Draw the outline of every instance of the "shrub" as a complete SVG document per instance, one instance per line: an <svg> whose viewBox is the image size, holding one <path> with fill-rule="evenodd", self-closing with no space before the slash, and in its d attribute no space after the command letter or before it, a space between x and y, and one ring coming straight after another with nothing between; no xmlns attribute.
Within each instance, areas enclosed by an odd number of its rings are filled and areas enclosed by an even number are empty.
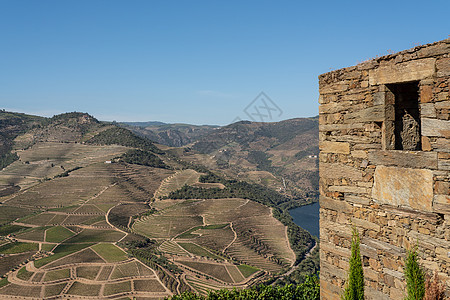
<svg viewBox="0 0 450 300"><path fill-rule="evenodd" d="M135 164L142 165L159 168L168 168L168 167L159 157L152 153L148 151L137 149L132 149L123 154L121 158L124 161L131 164Z"/></svg>
<svg viewBox="0 0 450 300"><path fill-rule="evenodd" d="M425 293L425 274L418 262L417 246L411 250L407 252L407 255L405 259L405 267L404 271L406 282L407 295L406 300L423 300Z"/></svg>
<svg viewBox="0 0 450 300"><path fill-rule="evenodd" d="M428 275L425 284L425 295L424 300L444 300L445 295L444 294L445 287L443 285L440 281L438 276L436 272L433 277L429 276Z"/></svg>
<svg viewBox="0 0 450 300"><path fill-rule="evenodd" d="M360 253L360 243L359 234L356 228L352 228L352 233L351 256L349 262L349 276L347 286L344 291L342 299L347 300L359 300L364 299L364 277L362 263Z"/></svg>
<svg viewBox="0 0 450 300"><path fill-rule="evenodd" d="M320 299L320 288L317 276L307 276L304 283L297 285L292 285L292 284L281 286L261 285L247 289L241 290L233 289L235 290L229 290L223 289L215 291L211 290L206 297L191 292L187 292L167 298L165 299L176 300L231 300L235 299L248 300L258 299L265 300L292 299L293 300L316 300Z"/></svg>

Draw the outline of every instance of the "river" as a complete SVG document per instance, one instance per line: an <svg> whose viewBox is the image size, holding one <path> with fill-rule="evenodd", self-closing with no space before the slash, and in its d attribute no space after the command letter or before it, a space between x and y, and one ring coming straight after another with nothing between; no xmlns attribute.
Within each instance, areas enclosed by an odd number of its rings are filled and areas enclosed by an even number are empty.
<svg viewBox="0 0 450 300"><path fill-rule="evenodd" d="M293 209L289 210L290 215L292 216L295 223L299 226L306 230L311 234L317 237L319 236L319 203L317 202L312 204L303 206Z"/></svg>

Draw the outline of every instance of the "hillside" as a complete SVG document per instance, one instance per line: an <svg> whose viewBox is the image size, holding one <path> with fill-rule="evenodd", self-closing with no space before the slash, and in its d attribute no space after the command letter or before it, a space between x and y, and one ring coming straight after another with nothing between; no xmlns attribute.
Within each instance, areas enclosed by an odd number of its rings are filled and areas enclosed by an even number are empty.
<svg viewBox="0 0 450 300"><path fill-rule="evenodd" d="M121 126L139 135L147 138L157 143L173 147L180 147L194 142L218 128L218 126L202 125L203 126L184 124L167 124L160 122L125 122L118 124Z"/></svg>
<svg viewBox="0 0 450 300"><path fill-rule="evenodd" d="M261 185L223 177L200 165L190 162L175 154L194 152L181 148L162 149L149 140L113 123L101 122L86 113L67 113L48 118L5 113L8 118L1 130L8 133L9 151L16 159L0 170L0 275L5 277L0 281L0 297L18 296L50 299L86 297L92 299L161 298L185 291L194 291L205 295L208 290L244 288L282 276L295 265L303 262L316 244L310 234L297 226L284 208L289 205L291 199Z"/></svg>
<svg viewBox="0 0 450 300"><path fill-rule="evenodd" d="M1 110L0 113L0 170L7 165L13 162L18 158L15 154L11 153L14 145L14 140L19 134L23 133L29 129L36 126L40 126L44 119L45 118L20 113L8 112Z"/></svg>
<svg viewBox="0 0 450 300"><path fill-rule="evenodd" d="M264 185L298 199L315 198L318 190L318 118L298 118L274 123L266 123L242 121L212 131L186 147L183 152L175 150L183 159L204 165L213 170L219 171L230 177L257 183Z"/></svg>
<svg viewBox="0 0 450 300"><path fill-rule="evenodd" d="M208 168L224 174L230 178L237 178L250 182L261 184L297 199L299 204L309 201L316 201L318 193L318 118L297 118L278 122L256 122L242 121L222 127L214 126L199 126L183 124L166 124L159 122L136 122L120 123L119 125L130 130L159 144L169 146L168 152L187 161L202 165Z"/></svg>

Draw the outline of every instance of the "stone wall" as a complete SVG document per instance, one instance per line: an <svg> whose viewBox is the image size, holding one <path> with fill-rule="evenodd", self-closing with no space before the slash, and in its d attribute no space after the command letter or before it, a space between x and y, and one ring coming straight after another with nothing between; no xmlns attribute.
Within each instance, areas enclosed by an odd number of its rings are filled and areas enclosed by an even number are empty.
<svg viewBox="0 0 450 300"><path fill-rule="evenodd" d="M446 294L450 295L450 91L450 38L362 63L355 66L330 72L319 76L320 182L320 217L321 299L339 299L347 276L352 226L356 226L361 236L361 253L363 260L367 299L402 299L405 295L405 284L403 273L405 251L418 244L422 264L428 272L437 272L441 280L446 283ZM400 105L400 101L415 105L417 110Z"/></svg>

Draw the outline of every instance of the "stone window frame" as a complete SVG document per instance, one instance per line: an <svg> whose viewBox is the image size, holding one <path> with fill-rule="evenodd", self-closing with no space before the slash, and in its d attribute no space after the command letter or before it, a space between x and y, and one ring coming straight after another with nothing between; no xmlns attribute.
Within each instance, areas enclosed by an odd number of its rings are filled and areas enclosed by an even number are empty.
<svg viewBox="0 0 450 300"><path fill-rule="evenodd" d="M382 133L381 148L384 151L420 153L432 151L431 147L425 148L424 139L427 135L424 130L424 120L423 105L432 101L432 88L434 79L436 75L436 57L427 57L429 58L414 59L397 63L393 60L384 62L379 66L369 70L369 85L373 87L378 87L378 91L373 94L373 105L380 108L380 115L373 116L376 122L381 128ZM386 93L387 85L392 84L397 84L411 82L419 82L419 92L418 96L419 106L419 113L421 125L421 130L420 134L422 141L422 149L413 151L401 150L397 150L388 143L388 137L386 133L388 129L386 125Z"/></svg>
<svg viewBox="0 0 450 300"><path fill-rule="evenodd" d="M395 95L390 91L389 85L393 85L409 83L417 83L418 88L417 95L418 107L419 111L419 115L420 125L422 122L421 99L421 90L423 85L422 80L415 80L411 81L407 81L388 83L379 85L379 90L378 94L375 98L374 105L383 105L384 111L383 118L382 122L375 122L381 128L382 136L382 151L411 151L416 152L423 151L423 147L421 141L419 141L420 145L420 150L412 150L396 149L395 140L395 109ZM422 131L420 126L419 139L422 140Z"/></svg>

